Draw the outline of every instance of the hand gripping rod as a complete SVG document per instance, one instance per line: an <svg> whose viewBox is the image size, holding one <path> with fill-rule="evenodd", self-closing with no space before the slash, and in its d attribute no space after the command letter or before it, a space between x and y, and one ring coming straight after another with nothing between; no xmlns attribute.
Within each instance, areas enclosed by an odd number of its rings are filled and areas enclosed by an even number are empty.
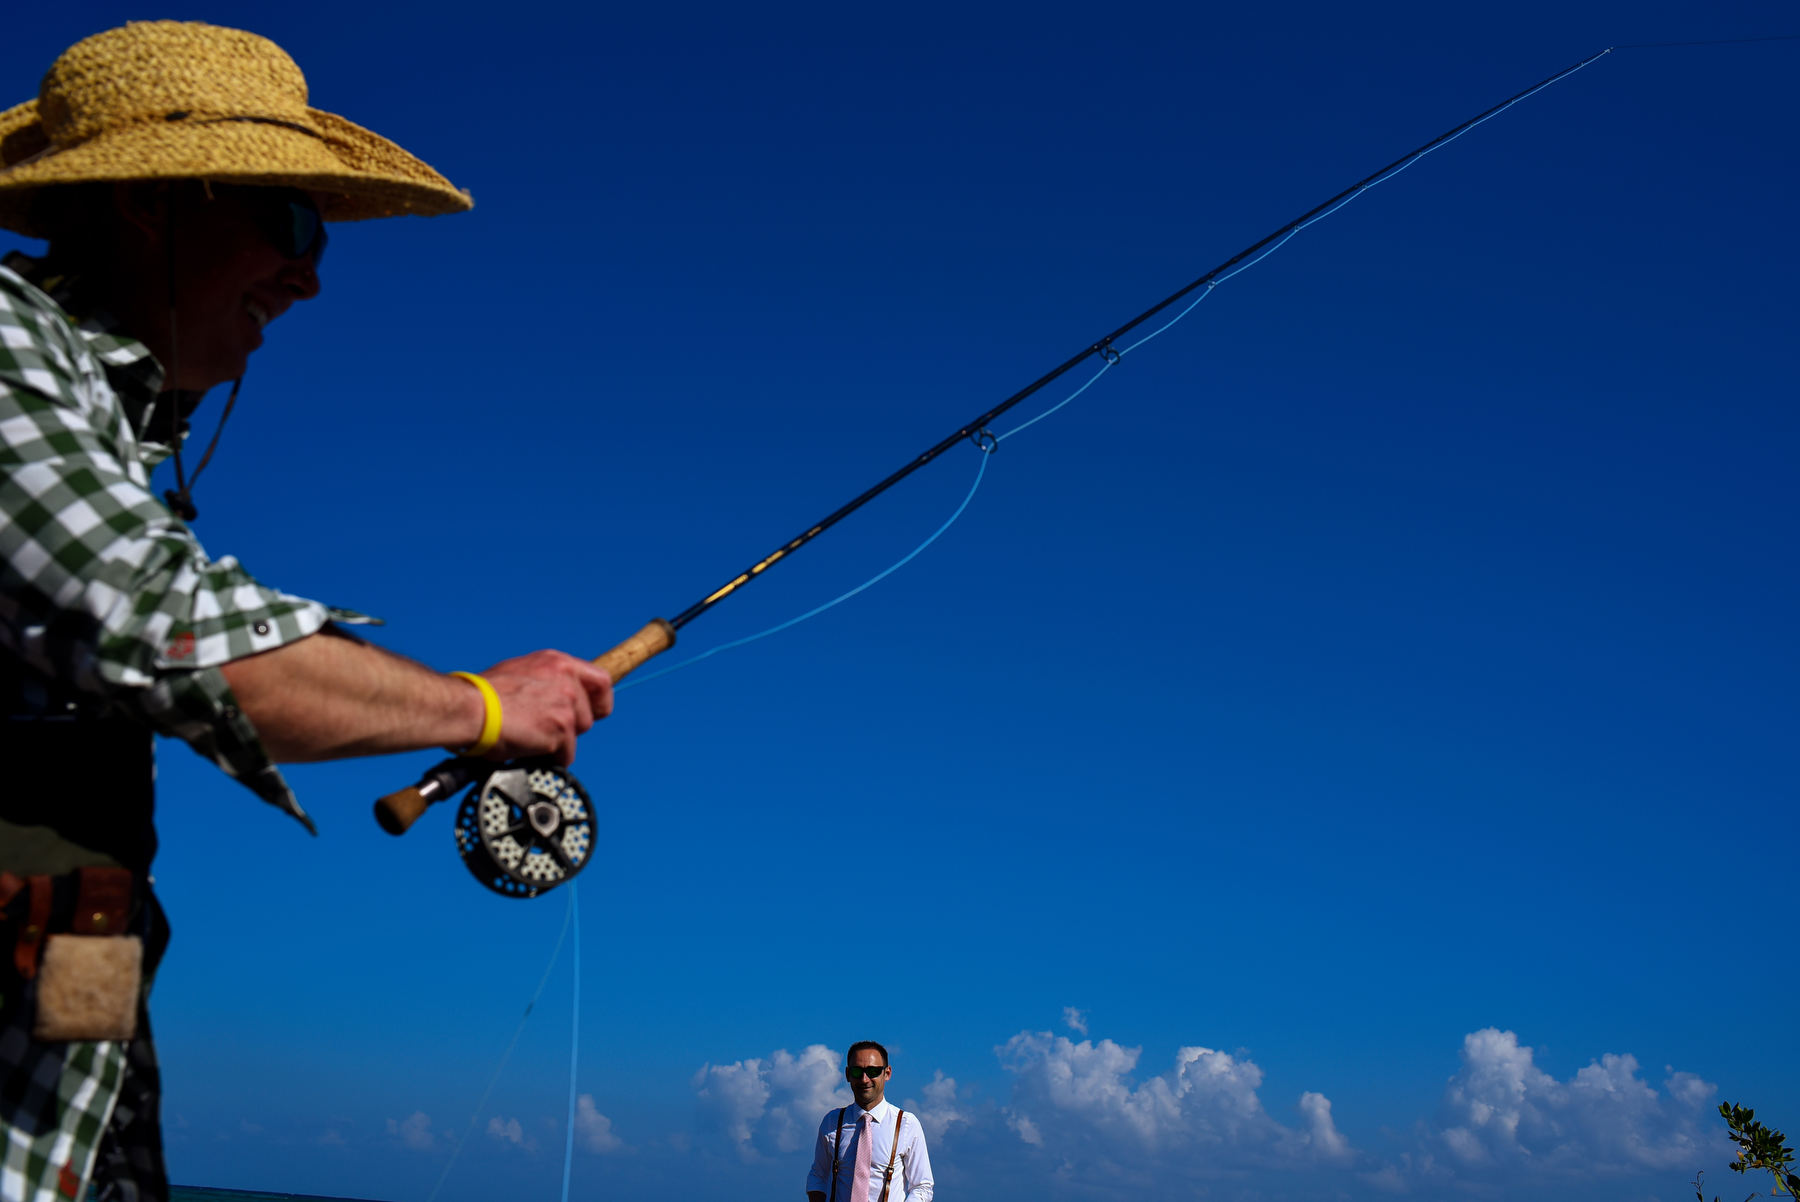
<svg viewBox="0 0 1800 1202"><path fill-rule="evenodd" d="M391 834L402 835L430 805L445 800L496 767L493 761L463 757L454 757L438 763L413 785L380 798L374 805L377 822ZM635 634L593 661L617 682L641 665L674 644L676 637L674 625L661 619L654 619Z"/></svg>

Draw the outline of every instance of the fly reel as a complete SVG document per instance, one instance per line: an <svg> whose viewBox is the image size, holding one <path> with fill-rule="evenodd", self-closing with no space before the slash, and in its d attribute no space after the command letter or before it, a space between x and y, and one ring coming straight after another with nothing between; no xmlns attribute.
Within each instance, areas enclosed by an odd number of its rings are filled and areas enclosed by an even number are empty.
<svg viewBox="0 0 1800 1202"><path fill-rule="evenodd" d="M454 830L461 859L474 877L491 890L508 897L531 898L574 877L588 863L593 847L593 808L585 789L570 773L550 762L525 761L495 770L466 794L458 809Z"/></svg>

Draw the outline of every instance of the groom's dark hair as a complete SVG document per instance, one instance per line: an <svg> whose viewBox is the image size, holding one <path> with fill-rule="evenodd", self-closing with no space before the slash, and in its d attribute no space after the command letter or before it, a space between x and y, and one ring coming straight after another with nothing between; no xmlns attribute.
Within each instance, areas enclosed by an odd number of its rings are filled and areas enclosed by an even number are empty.
<svg viewBox="0 0 1800 1202"><path fill-rule="evenodd" d="M873 1050L879 1053L884 1067L889 1064L889 1058L887 1050L878 1042L866 1040L853 1043L846 1052L845 1060L847 1065L857 1052L861 1050Z"/></svg>

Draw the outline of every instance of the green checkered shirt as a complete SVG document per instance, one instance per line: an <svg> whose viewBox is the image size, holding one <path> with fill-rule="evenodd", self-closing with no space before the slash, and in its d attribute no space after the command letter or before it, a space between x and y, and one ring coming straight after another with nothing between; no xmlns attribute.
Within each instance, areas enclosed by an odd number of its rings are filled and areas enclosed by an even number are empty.
<svg viewBox="0 0 1800 1202"><path fill-rule="evenodd" d="M231 556L211 560L187 527L150 489L150 471L171 452L146 431L163 372L144 344L109 330L103 317L76 324L52 298L6 267L0 267L0 629L0 652L81 695L128 712L159 733L181 739L264 799L313 827L233 698L218 665L304 638L333 620L357 624L371 619L270 589L254 580Z"/></svg>
<svg viewBox="0 0 1800 1202"><path fill-rule="evenodd" d="M124 1083L128 1046L117 1041L50 1043L34 1041L24 1024L10 1023L0 1029L0 1069L5 1073L6 1109L4 1160L0 1165L0 1198L7 1202L85 1202L103 1131L112 1120Z"/></svg>
<svg viewBox="0 0 1800 1202"><path fill-rule="evenodd" d="M219 665L308 636L330 622L368 619L262 586L229 557L213 560L150 488L151 469L171 452L147 430L164 375L145 345L110 330L104 317L76 322L54 298L8 267L0 269L0 656L104 709L129 714L157 733L179 738L267 801L313 827L234 699ZM0 1174L0 1199L48 1202L86 1184L122 1084L125 1047L117 1043L37 1044L16 1024L0 1031L0 1070L9 1114L38 1116L7 1128Z"/></svg>

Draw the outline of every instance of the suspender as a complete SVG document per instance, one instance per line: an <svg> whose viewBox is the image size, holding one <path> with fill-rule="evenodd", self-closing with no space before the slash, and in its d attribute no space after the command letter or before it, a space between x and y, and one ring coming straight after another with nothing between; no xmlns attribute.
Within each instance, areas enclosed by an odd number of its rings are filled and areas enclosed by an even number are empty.
<svg viewBox="0 0 1800 1202"><path fill-rule="evenodd" d="M885 1175L884 1183L879 1202L887 1202L892 1180L894 1165L902 1130L905 1112L901 1110L896 1111L894 1134L890 1150L890 1157Z"/></svg>
<svg viewBox="0 0 1800 1202"><path fill-rule="evenodd" d="M839 1110L834 1126L836 1132L833 1143L832 1181L829 1202L836 1202L836 1195L842 1138L843 1119L847 1106Z"/></svg>
<svg viewBox="0 0 1800 1202"><path fill-rule="evenodd" d="M890 1156L885 1172L884 1185L878 1202L887 1202L892 1180L905 1111L896 1109L894 1134L890 1149ZM839 1170L844 1114L848 1111L846 1107L840 1109L834 1124L836 1135L833 1144L832 1179L830 1197L830 1202L836 1202L836 1195ZM862 1202L852 1198L849 1202Z"/></svg>

